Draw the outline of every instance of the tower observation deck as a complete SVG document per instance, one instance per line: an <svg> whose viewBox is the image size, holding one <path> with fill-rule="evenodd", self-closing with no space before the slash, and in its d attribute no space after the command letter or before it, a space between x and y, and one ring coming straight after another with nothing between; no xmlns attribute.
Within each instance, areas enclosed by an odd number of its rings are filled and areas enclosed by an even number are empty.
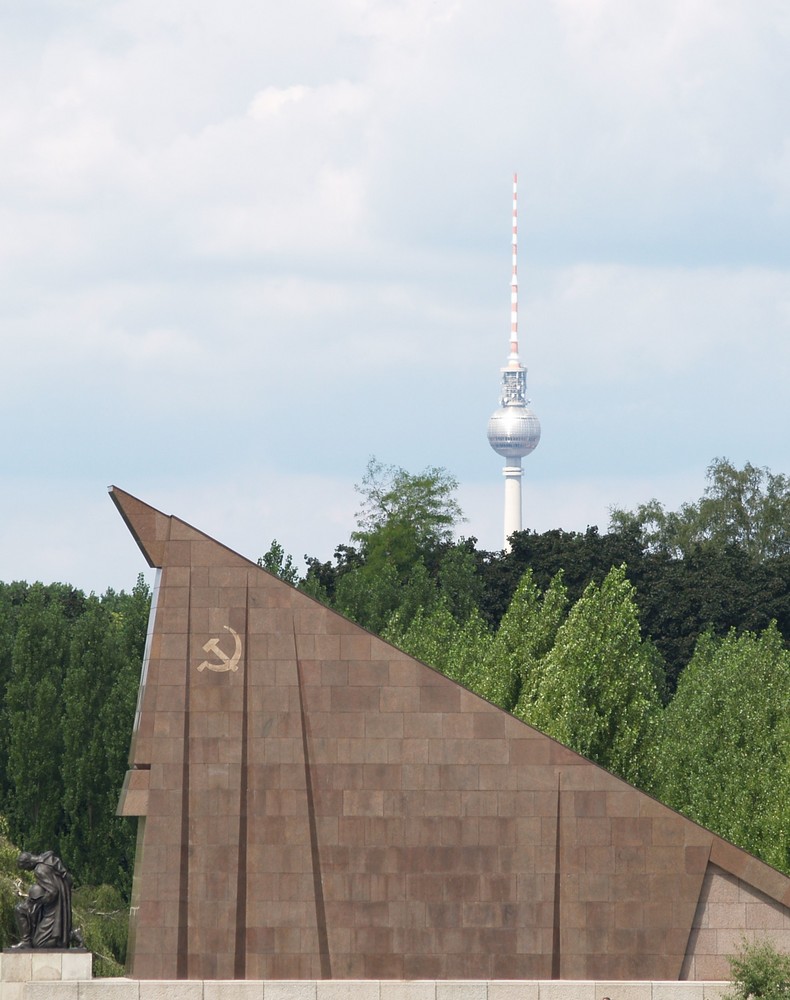
<svg viewBox="0 0 790 1000"><path fill-rule="evenodd" d="M510 551L510 535L522 529L521 479L523 475L521 460L538 446L541 432L540 423L527 398L527 369L520 363L518 337L517 215L517 175L513 175L513 188L511 314L510 352L506 364L501 370L501 386L499 408L489 417L487 434L491 447L506 460L503 472L505 479L504 534L504 550Z"/></svg>

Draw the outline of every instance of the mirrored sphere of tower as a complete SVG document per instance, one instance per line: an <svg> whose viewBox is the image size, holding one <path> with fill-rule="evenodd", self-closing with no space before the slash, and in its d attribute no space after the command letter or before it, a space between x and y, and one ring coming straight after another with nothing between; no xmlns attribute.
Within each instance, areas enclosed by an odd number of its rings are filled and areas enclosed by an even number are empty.
<svg viewBox="0 0 790 1000"><path fill-rule="evenodd" d="M540 440L541 431L539 419L531 408L524 406L507 406L496 409L489 419L487 433L490 446L500 455L507 458L519 458L530 454L537 446Z"/></svg>

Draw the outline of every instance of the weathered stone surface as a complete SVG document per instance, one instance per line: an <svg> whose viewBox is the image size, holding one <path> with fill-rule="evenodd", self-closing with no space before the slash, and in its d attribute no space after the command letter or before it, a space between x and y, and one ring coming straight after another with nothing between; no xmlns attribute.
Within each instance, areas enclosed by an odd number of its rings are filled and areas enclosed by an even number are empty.
<svg viewBox="0 0 790 1000"><path fill-rule="evenodd" d="M370 981L364 986L356 981L301 981L297 991L290 990L294 983L238 981L150 982L121 979L98 979L79 982L56 982L0 983L0 1000L165 1000L250 1000L254 997L322 997L322 993L351 1000L363 993L378 1000L392 1000L396 998L434 1000L442 987L445 1000L462 1000L470 987L486 1000L590 1000L601 1000L607 996L615 1000L722 1000L727 988L727 983L653 982L636 983L624 982L507 982L443 983L436 981L397 982L387 981Z"/></svg>
<svg viewBox="0 0 790 1000"><path fill-rule="evenodd" d="M736 925L742 920L752 937L787 929L790 880L326 608L184 522L113 488L113 498L150 564L160 567L129 773L119 807L122 814L143 816L136 863L130 946L130 974L139 979L288 980L293 997L265 993L265 1000L317 1000L315 981L480 981L537 980L623 981L725 978ZM724 896L735 879L736 899Z"/></svg>

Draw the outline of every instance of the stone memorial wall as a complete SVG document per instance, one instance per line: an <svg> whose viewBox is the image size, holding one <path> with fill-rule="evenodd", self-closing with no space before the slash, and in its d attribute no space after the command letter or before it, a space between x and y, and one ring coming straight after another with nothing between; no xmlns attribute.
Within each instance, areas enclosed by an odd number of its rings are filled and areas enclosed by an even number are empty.
<svg viewBox="0 0 790 1000"><path fill-rule="evenodd" d="M790 879L308 597L184 522L113 488L110 494L150 565L159 568L130 761L119 811L140 818L131 921L129 975L143 980L502 980L669 981L726 978L726 955L736 949L744 931L752 938L790 934Z"/></svg>

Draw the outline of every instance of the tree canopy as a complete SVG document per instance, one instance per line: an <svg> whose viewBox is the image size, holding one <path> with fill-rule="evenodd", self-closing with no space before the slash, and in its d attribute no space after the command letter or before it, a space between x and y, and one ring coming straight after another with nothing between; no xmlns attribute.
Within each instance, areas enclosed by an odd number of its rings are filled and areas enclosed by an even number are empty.
<svg viewBox="0 0 790 1000"><path fill-rule="evenodd" d="M0 814L7 818L10 837L23 848L37 852L48 848L67 858L70 869L79 882L111 883L128 898L134 854L134 822L114 816L126 766L150 606L150 592L142 576L131 593L108 591L100 598L57 584L0 584L0 618L4 647L0 657L6 660L6 677L0 709Z"/></svg>
<svg viewBox="0 0 790 1000"><path fill-rule="evenodd" d="M558 630L552 648L546 653L536 697L525 709L526 720L582 754L635 783L639 783L645 741L649 738L659 705L656 683L657 665L653 648L642 640L632 586L625 577L625 566L611 569L601 586L592 581Z"/></svg>
<svg viewBox="0 0 790 1000"><path fill-rule="evenodd" d="M664 712L650 771L650 787L663 801L785 871L790 870L790 653L774 624L760 634L731 632L722 639L707 633L700 639L691 662L680 678L676 695Z"/></svg>
<svg viewBox="0 0 790 1000"><path fill-rule="evenodd" d="M451 541L454 528L465 518L455 495L458 485L458 480L442 467L432 466L414 475L400 467L386 465L371 456L361 482L354 487L363 499L356 517L357 527L350 537L359 543L366 558L385 555L399 566L417 554Z"/></svg>
<svg viewBox="0 0 790 1000"><path fill-rule="evenodd" d="M698 501L683 504L678 511L669 511L655 498L630 512L616 507L611 510L611 524L617 531L637 529L644 548L677 557L688 556L697 546L706 545L722 549L735 546L756 561L771 559L790 554L790 478L747 463L740 470L725 458L717 458L708 466L705 493Z"/></svg>

